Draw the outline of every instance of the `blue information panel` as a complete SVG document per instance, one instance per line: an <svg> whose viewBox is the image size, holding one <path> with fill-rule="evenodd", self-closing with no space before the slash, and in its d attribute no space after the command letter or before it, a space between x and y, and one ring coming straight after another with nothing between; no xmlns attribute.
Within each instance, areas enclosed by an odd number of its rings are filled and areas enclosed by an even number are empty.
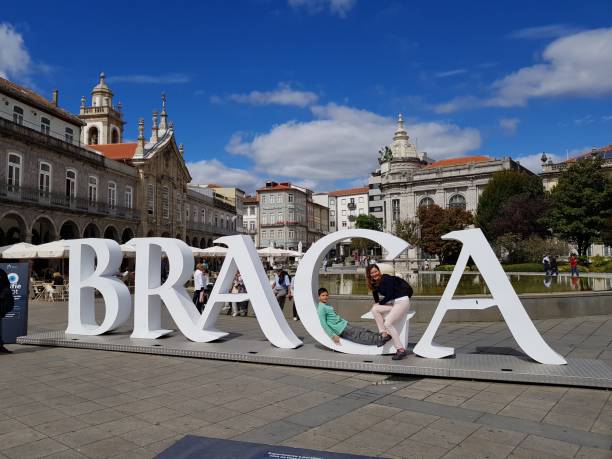
<svg viewBox="0 0 612 459"><path fill-rule="evenodd" d="M198 459L202 458L211 459L374 459L374 457L341 453L318 451L309 449L295 448L284 446L270 445L213 438L187 435L157 456L156 459Z"/></svg>
<svg viewBox="0 0 612 459"><path fill-rule="evenodd" d="M0 268L6 271L14 299L14 307L13 311L7 314L4 318L0 320L2 329L2 338L3 342L8 344L15 343L17 337L27 335L28 311L29 275L29 263L0 263Z"/></svg>

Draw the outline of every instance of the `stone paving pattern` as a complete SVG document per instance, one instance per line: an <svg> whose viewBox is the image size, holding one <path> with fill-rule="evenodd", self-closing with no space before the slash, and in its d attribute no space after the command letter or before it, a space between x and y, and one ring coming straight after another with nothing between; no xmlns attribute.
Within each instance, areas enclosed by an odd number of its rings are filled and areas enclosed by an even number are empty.
<svg viewBox="0 0 612 459"><path fill-rule="evenodd" d="M375 456L399 458L612 458L612 392L604 390L428 378L404 377L150 355L118 353L78 349L9 345L14 354L0 356L0 403L3 415L0 421L0 458L54 457L59 458L152 458L184 435L189 434ZM612 316L539 321L535 323L553 348L567 356L598 358L612 364ZM453 344L462 353L478 346L516 346L503 323L457 323L443 325L436 341ZM66 303L31 303L29 333L65 328ZM220 327L241 334L261 336L256 319L220 317ZM416 324L413 328L416 340L427 324ZM302 326L291 322L299 336L305 336Z"/></svg>

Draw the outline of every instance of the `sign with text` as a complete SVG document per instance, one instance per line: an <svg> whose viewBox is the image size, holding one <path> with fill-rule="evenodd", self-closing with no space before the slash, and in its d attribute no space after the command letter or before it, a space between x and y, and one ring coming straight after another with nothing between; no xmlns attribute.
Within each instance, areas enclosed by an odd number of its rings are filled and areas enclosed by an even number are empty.
<svg viewBox="0 0 612 459"><path fill-rule="evenodd" d="M194 262L191 250L183 241L170 238L137 238L130 241L136 252L135 288L133 306L129 291L125 284L114 276L121 264L122 254L118 244L110 239L83 239L70 241L70 269L68 334L85 335L99 335L116 329L128 319L133 309L134 322L132 338L155 339L173 332L161 328L161 308L162 302L181 332L191 341L205 343L224 337L228 332L218 329L216 324L222 305L227 302L250 301L263 333L272 344L280 348L292 349L303 345L284 317L252 241L248 236L236 235L219 238L215 242L227 245L227 254L205 308L201 315L184 286L192 274ZM443 358L454 354L454 348L435 345L432 341L448 309L482 309L497 306L517 343L525 353L537 362L558 365L566 363L565 359L548 346L533 324L480 228L447 233L443 238L459 240L463 245L457 264L427 330L414 349L415 354L427 358ZM294 280L294 299L296 308L306 331L323 346L344 353L362 355L388 354L394 351L389 343L383 346L360 344L341 338L336 343L325 333L317 315L317 296L319 268L328 251L340 241L352 238L363 238L381 244L391 261L408 247L406 241L387 233L362 229L336 231L317 241L305 254L298 267ZM453 299L459 280L470 256L474 261L491 292L491 299ZM100 291L107 309L103 320L99 325L95 318L94 290ZM240 271L247 293L229 293L235 276ZM167 278L162 282L160 268L163 251L170 262ZM397 321L407 322L410 315L407 310Z"/></svg>
<svg viewBox="0 0 612 459"><path fill-rule="evenodd" d="M3 269L7 273L14 300L14 309L1 320L2 332L2 339L4 343L11 344L16 342L16 338L27 334L28 310L29 276L29 263L0 263L0 269Z"/></svg>

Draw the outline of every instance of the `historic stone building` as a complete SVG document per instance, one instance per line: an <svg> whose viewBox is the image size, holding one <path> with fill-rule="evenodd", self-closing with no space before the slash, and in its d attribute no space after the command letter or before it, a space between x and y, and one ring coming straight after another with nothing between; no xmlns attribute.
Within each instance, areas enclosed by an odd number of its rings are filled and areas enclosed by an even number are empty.
<svg viewBox="0 0 612 459"><path fill-rule="evenodd" d="M275 246L276 247L297 250L301 244L304 250L328 232L329 216L327 207L313 201L313 195L311 190L285 182L279 183L271 181L266 182L265 186L257 190L258 212L258 240L261 247Z"/></svg>
<svg viewBox="0 0 612 459"><path fill-rule="evenodd" d="M258 226L258 208L259 208L257 196L245 196L243 200L243 232L251 237L256 247L259 247Z"/></svg>
<svg viewBox="0 0 612 459"><path fill-rule="evenodd" d="M137 142L123 142L123 118L120 105L114 106L112 93L101 73L99 83L92 89L90 106L82 97L79 117L59 108L57 90L51 102L32 91L0 78L0 245L21 241L37 243L83 237L105 237L124 242L135 236L176 237L198 247L210 246L215 237L236 233L236 208L211 193L189 188L191 177L184 161L182 144L177 146L173 124L168 120L165 96L162 96L162 113L153 112L151 136L145 140L143 119L139 121Z"/></svg>
<svg viewBox="0 0 612 459"><path fill-rule="evenodd" d="M518 170L533 174L509 157L497 159L486 156L467 156L433 161L423 152L418 152L405 129L402 116L400 113L392 143L379 152L379 165L369 178L369 213L379 218L385 231L393 233L395 223L402 220L415 219L418 207L434 204L444 208L455 206L475 213L480 195L493 174L505 170ZM421 254L412 249L408 254L410 258L420 258Z"/></svg>

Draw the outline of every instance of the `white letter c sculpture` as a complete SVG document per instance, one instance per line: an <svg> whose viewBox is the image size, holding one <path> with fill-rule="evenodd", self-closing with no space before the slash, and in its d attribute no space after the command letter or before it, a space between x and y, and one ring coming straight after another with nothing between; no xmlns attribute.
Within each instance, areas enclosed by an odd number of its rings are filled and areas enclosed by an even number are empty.
<svg viewBox="0 0 612 459"><path fill-rule="evenodd" d="M387 259L391 260L395 258L408 247L408 243L401 239L390 234L371 230L359 229L337 231L324 237L313 244L305 254L298 267L295 278L294 287L294 301L302 324L309 334L317 341L328 348L348 354L367 355L378 355L390 352L390 344L381 347L359 344L340 338L340 345L335 344L325 332L319 320L317 312L318 298L317 294L318 286L319 268L328 251L339 241L350 238L362 238L374 241L382 246L389 254Z"/></svg>

